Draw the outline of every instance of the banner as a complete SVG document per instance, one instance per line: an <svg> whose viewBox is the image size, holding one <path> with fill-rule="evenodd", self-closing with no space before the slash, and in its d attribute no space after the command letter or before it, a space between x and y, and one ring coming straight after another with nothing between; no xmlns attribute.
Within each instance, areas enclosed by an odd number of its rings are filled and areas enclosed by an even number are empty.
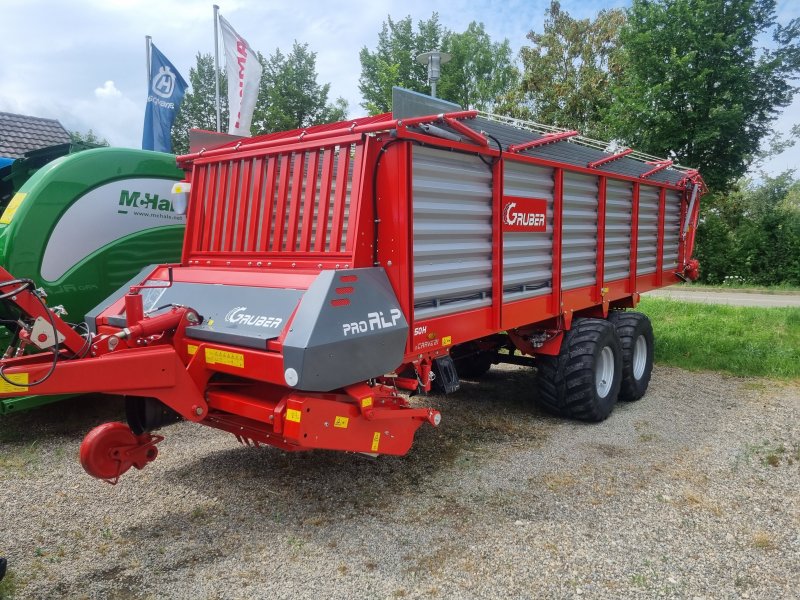
<svg viewBox="0 0 800 600"><path fill-rule="evenodd" d="M230 117L228 133L232 135L250 136L251 122L258 94L260 81L263 69L255 53L246 42L231 26L223 17L219 15L219 23L221 28L226 60L226 70L228 81L228 96Z"/></svg>
<svg viewBox="0 0 800 600"><path fill-rule="evenodd" d="M154 150L168 153L172 153L171 134L171 128L178 110L188 86L177 70L155 46L150 44L151 52L150 82L146 107L142 143L142 148L148 150Z"/></svg>

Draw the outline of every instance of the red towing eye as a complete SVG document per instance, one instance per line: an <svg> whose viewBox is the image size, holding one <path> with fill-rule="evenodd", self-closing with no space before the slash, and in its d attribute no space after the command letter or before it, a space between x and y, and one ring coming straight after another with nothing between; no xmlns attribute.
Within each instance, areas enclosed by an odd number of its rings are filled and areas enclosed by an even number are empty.
<svg viewBox="0 0 800 600"><path fill-rule="evenodd" d="M147 433L135 435L128 425L118 422L111 422L97 426L86 435L80 446L80 461L85 471L93 477L107 481L113 485L117 483L120 476L133 467L140 470L157 458L158 452L156 444L163 441L164 437Z"/></svg>

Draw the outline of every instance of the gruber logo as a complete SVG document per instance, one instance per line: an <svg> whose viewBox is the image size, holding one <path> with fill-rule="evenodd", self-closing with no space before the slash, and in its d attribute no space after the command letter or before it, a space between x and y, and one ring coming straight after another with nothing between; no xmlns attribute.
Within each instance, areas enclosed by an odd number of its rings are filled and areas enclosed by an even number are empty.
<svg viewBox="0 0 800 600"><path fill-rule="evenodd" d="M519 232L546 232L547 224L546 216L547 206L547 201L542 199L535 199L516 197L504 197L504 203L502 213L502 227L504 231Z"/></svg>
<svg viewBox="0 0 800 600"><path fill-rule="evenodd" d="M247 306L240 306L234 308L226 314L224 320L229 323L234 324L270 328L278 328L282 322L282 318L260 315L246 314Z"/></svg>

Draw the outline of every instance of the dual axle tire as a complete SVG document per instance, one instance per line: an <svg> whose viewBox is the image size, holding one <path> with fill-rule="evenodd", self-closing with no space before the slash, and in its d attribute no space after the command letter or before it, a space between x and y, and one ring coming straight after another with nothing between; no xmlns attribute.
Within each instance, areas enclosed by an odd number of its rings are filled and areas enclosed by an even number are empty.
<svg viewBox="0 0 800 600"><path fill-rule="evenodd" d="M653 367L654 337L650 320L643 313L620 311L612 311L608 317L608 321L613 324L620 339L622 350L622 381L619 394L619 401L635 401L641 399L648 387Z"/></svg>
<svg viewBox="0 0 800 600"><path fill-rule="evenodd" d="M562 416L588 421L602 421L610 415L617 400L622 380L622 345L613 324L605 319L576 319L572 328L564 334L560 351L557 356L537 355L536 399L538 403L547 410Z"/></svg>

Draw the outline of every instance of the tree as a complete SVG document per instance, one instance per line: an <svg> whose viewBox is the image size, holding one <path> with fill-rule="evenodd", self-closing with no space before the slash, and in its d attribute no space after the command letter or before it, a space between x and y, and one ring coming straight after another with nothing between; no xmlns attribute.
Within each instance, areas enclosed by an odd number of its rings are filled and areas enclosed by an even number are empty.
<svg viewBox="0 0 800 600"><path fill-rule="evenodd" d="M714 284L724 283L732 279L737 283L761 285L800 285L800 206L796 203L800 190L800 181L793 179L790 171L774 177L765 177L761 182L741 181L734 191L715 194L706 201L698 231L697 256L701 264L701 277L703 281Z"/></svg>
<svg viewBox="0 0 800 600"><path fill-rule="evenodd" d="M300 44L295 41L291 53L285 57L278 48L267 60L259 53L259 59L264 67L256 108L253 118L253 130L259 133L264 133L301 128L323 123L343 120L347 117L348 107L345 99L339 98L332 104L328 104L329 84L317 84L316 53L309 51L307 44Z"/></svg>
<svg viewBox="0 0 800 600"><path fill-rule="evenodd" d="M216 131L216 111L214 69L214 57L210 54L197 53L197 65L190 69L189 80L191 91L187 91L179 109L172 127L172 137L173 153L182 154L188 153L189 147L188 139L189 129L194 128ZM220 88L221 126L226 130L228 119L227 78L223 69L220 78Z"/></svg>
<svg viewBox="0 0 800 600"><path fill-rule="evenodd" d="M427 68L416 61L416 56L424 52L440 48L444 31L438 20L438 14L434 12L428 21L419 21L417 32L414 32L411 16L394 22L389 15L383 25L378 37L378 48L372 53L364 46L359 54L362 70L359 82L359 89L364 99L362 106L372 114L377 114L390 111L392 106L392 86L398 86L422 93L428 93Z"/></svg>
<svg viewBox="0 0 800 600"><path fill-rule="evenodd" d="M491 111L511 89L518 84L519 73L514 64L511 48L507 38L501 42L493 42L485 30L484 24L472 21L464 33L444 32L442 50L451 54L452 58L443 70L442 77L438 85L438 92L441 97L467 108Z"/></svg>
<svg viewBox="0 0 800 600"><path fill-rule="evenodd" d="M89 131L85 133L74 131L69 132L70 142L74 144L86 144L98 146L109 146L109 142L104 138L97 136L91 128Z"/></svg>
<svg viewBox="0 0 800 600"><path fill-rule="evenodd" d="M605 121L624 141L643 151L662 156L670 154L680 163L699 168L710 188L722 189L742 176L757 152L779 110L789 104L797 88L792 85L800 66L800 19L794 19L784 27L776 22L775 0L634 0L620 38L623 46L623 72L613 91L614 100ZM757 47L758 37L771 33L776 46L772 49Z"/></svg>
<svg viewBox="0 0 800 600"><path fill-rule="evenodd" d="M603 114L611 105L610 84L619 76L619 32L625 21L625 12L619 9L601 10L595 19L575 19L562 10L558 1L552 1L546 12L543 34L531 30L527 36L533 46L522 48L520 54L523 66L521 89L517 91L512 101L506 101L506 109L514 116L532 119L557 126L576 129L591 137L604 137Z"/></svg>

